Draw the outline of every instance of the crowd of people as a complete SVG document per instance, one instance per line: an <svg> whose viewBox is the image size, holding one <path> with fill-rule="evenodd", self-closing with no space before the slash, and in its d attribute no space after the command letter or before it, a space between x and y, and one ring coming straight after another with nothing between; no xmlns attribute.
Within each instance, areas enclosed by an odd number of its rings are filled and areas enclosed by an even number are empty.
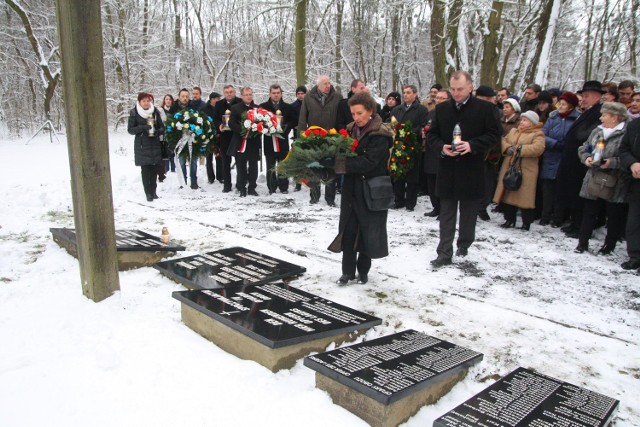
<svg viewBox="0 0 640 427"><path fill-rule="evenodd" d="M362 193L362 185L368 178L386 174L393 140L393 124L410 122L421 150L410 173L393 181L394 209L414 211L420 195L428 196L432 209L423 215L439 220L440 240L432 266L436 268L451 264L457 223L456 257L465 257L475 239L476 219L490 220L490 208L504 216L503 228L515 228L519 210L521 219L520 231L528 232L533 224L558 228L569 237L578 239L575 253L587 253L594 228L606 226L606 238L597 253L608 256L619 242L625 240L629 257L622 269L640 269L640 94L631 80L619 84L588 81L575 93L555 88L544 90L537 84L528 84L521 99L506 88L495 89L484 85L474 87L471 76L462 70L453 74L446 87L434 83L423 101L418 98L418 88L410 84L388 94L382 107L374 101L364 81L354 79L345 99L324 74L311 89L296 87L294 103L286 103L281 85L271 85L267 101L256 105L251 87L241 87L238 98L235 86L225 85L221 94L213 91L205 102L200 87L179 90L177 99L165 94L159 108L154 108L152 94L141 93L129 117L128 131L135 136L135 164L141 167L143 186L148 202L158 198L156 182L165 180L167 173L177 171L172 149L163 144L165 117L185 109L206 112L217 130L219 153L206 156L206 174L209 183L221 182L225 193L233 191L231 170L233 161L237 170L235 189L240 197L257 196L258 161L265 155L268 194L289 193L289 179L277 175L276 165L286 157L292 140L311 126L347 131L360 141L356 157L335 159L326 166L336 170L337 178L325 183L325 203L335 207L337 194L341 194L339 235L329 248L343 251L343 271L338 283L366 282L372 259L387 255L386 211L367 212ZM281 116L282 136L243 139L242 113L258 106ZM181 156L177 159L186 184L188 163L190 188L198 189L197 160ZM321 183L310 185L310 204L320 203ZM301 183L293 183L299 192Z"/></svg>

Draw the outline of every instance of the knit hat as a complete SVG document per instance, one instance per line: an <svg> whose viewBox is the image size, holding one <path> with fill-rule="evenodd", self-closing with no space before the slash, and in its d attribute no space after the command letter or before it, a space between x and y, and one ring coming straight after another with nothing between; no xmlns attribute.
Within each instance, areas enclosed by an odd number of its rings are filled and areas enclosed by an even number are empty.
<svg viewBox="0 0 640 427"><path fill-rule="evenodd" d="M481 85L476 90L476 96L491 97L496 96L496 92L490 87L489 86Z"/></svg>
<svg viewBox="0 0 640 427"><path fill-rule="evenodd" d="M616 102L604 102L601 107L601 113L609 113L613 115L617 115L620 119L621 122L627 120L628 116L628 112L624 104Z"/></svg>
<svg viewBox="0 0 640 427"><path fill-rule="evenodd" d="M216 92L211 92L209 96L209 100L216 98L221 98L222 96L222 95Z"/></svg>
<svg viewBox="0 0 640 427"><path fill-rule="evenodd" d="M531 122L534 126L538 124L539 122L539 118L538 114L531 110L530 110L521 114L520 119L525 118Z"/></svg>
<svg viewBox="0 0 640 427"><path fill-rule="evenodd" d="M573 93L569 91L565 91L559 98L559 100L564 100L568 103L572 105L574 108L578 106L579 102L579 100L577 96Z"/></svg>
<svg viewBox="0 0 640 427"><path fill-rule="evenodd" d="M553 101L551 94L547 91L541 91L538 96L538 102L546 102L552 105Z"/></svg>
<svg viewBox="0 0 640 427"><path fill-rule="evenodd" d="M515 99L512 98L508 98L504 100L504 103L506 103L510 104L512 108L515 112L519 113L521 112L521 108L519 104Z"/></svg>

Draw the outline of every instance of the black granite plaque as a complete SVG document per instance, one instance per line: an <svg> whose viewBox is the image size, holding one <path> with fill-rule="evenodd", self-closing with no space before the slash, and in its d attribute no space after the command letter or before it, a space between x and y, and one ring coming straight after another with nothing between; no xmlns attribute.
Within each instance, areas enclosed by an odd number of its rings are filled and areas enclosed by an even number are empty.
<svg viewBox="0 0 640 427"><path fill-rule="evenodd" d="M380 319L281 283L267 283L259 285L242 285L235 287L221 289L177 291L172 294L174 298L202 313L234 329L271 348L278 348L375 326L381 323Z"/></svg>
<svg viewBox="0 0 640 427"><path fill-rule="evenodd" d="M409 330L363 343L311 356L305 358L304 365L346 386L350 387L383 404L390 404L459 372L483 360L482 354L430 336L414 330Z"/></svg>
<svg viewBox="0 0 640 427"><path fill-rule="evenodd" d="M135 251L152 251L150 252L160 251L169 252L184 251L186 247L169 242L168 244L163 243L160 238L139 230L116 230L116 248L118 252ZM50 231L55 239L77 246L76 235L74 229L60 228L51 228Z"/></svg>
<svg viewBox="0 0 640 427"><path fill-rule="evenodd" d="M217 289L232 286L266 283L299 275L306 271L306 268L240 247L233 247L211 252L157 263L154 267L163 274L192 289Z"/></svg>
<svg viewBox="0 0 640 427"><path fill-rule="evenodd" d="M564 426L608 426L619 405L619 401L591 391L524 368L520 367L478 394L446 414L434 421L433 427L456 427L479 426L506 427L524 426L541 427Z"/></svg>

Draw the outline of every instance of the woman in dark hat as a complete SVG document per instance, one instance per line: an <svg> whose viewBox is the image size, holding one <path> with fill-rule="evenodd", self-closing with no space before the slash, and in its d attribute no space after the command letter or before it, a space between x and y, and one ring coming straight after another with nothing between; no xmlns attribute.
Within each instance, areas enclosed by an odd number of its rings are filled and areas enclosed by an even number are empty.
<svg viewBox="0 0 640 427"><path fill-rule="evenodd" d="M385 104L381 111L381 117L385 123L389 122L391 117L391 112L396 106L400 105L401 101L401 97L400 93L396 92L392 92L387 95L385 100Z"/></svg>
<svg viewBox="0 0 640 427"><path fill-rule="evenodd" d="M597 218L603 207L606 208L607 222L607 233L605 241L598 254L607 255L613 251L619 238L623 235L625 223L625 200L628 183L628 176L621 166L619 151L620 143L625 132L628 116L627 109L623 104L615 102L604 102L601 108L600 125L593 130L588 139L578 150L580 161L589 168L584 178L580 192L580 197L584 199L584 209L579 234L579 243L574 252L582 253L588 250L589 240L597 222Z"/></svg>
<svg viewBox="0 0 640 427"><path fill-rule="evenodd" d="M538 102L534 110L538 114L540 121L543 125L547 120L551 112L556 110L556 108L553 103L553 99L551 95L548 91L541 91L538 97Z"/></svg>

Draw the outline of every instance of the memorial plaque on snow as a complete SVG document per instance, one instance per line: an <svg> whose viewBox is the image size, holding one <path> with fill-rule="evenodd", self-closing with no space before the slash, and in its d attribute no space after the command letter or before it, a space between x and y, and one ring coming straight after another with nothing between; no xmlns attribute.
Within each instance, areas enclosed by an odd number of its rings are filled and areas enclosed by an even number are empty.
<svg viewBox="0 0 640 427"><path fill-rule="evenodd" d="M363 331L381 323L381 319L344 306L282 283L266 283L255 285L243 285L218 289L178 291L173 293L173 297L182 303L182 319L184 323L225 350L242 358L254 360L274 371L293 366L299 358L314 351L323 351L330 342L340 343L353 338Z"/></svg>
<svg viewBox="0 0 640 427"><path fill-rule="evenodd" d="M265 283L297 276L305 272L306 268L240 247L233 247L202 254L161 262L153 266L161 273L191 289L217 289L241 285Z"/></svg>
<svg viewBox="0 0 640 427"><path fill-rule="evenodd" d="M164 243L161 238L150 234L140 230L116 230L115 235L119 269L123 270L134 267L150 266L178 251L184 251L186 247L170 242ZM73 256L77 258L78 252L76 234L74 229L62 228L51 228L50 231L55 242L65 249Z"/></svg>
<svg viewBox="0 0 640 427"><path fill-rule="evenodd" d="M600 394L524 368L520 367L451 411L434 421L433 427L491 426L498 427L533 426L540 427L563 426L608 426L619 405L618 400Z"/></svg>
<svg viewBox="0 0 640 427"><path fill-rule="evenodd" d="M409 330L363 343L311 356L305 358L304 365L316 371L316 386L329 392L335 402L376 426L398 425L414 415L422 406L433 403L445 394L459 381L465 376L469 367L480 362L483 357L481 353L450 343L414 330Z"/></svg>

